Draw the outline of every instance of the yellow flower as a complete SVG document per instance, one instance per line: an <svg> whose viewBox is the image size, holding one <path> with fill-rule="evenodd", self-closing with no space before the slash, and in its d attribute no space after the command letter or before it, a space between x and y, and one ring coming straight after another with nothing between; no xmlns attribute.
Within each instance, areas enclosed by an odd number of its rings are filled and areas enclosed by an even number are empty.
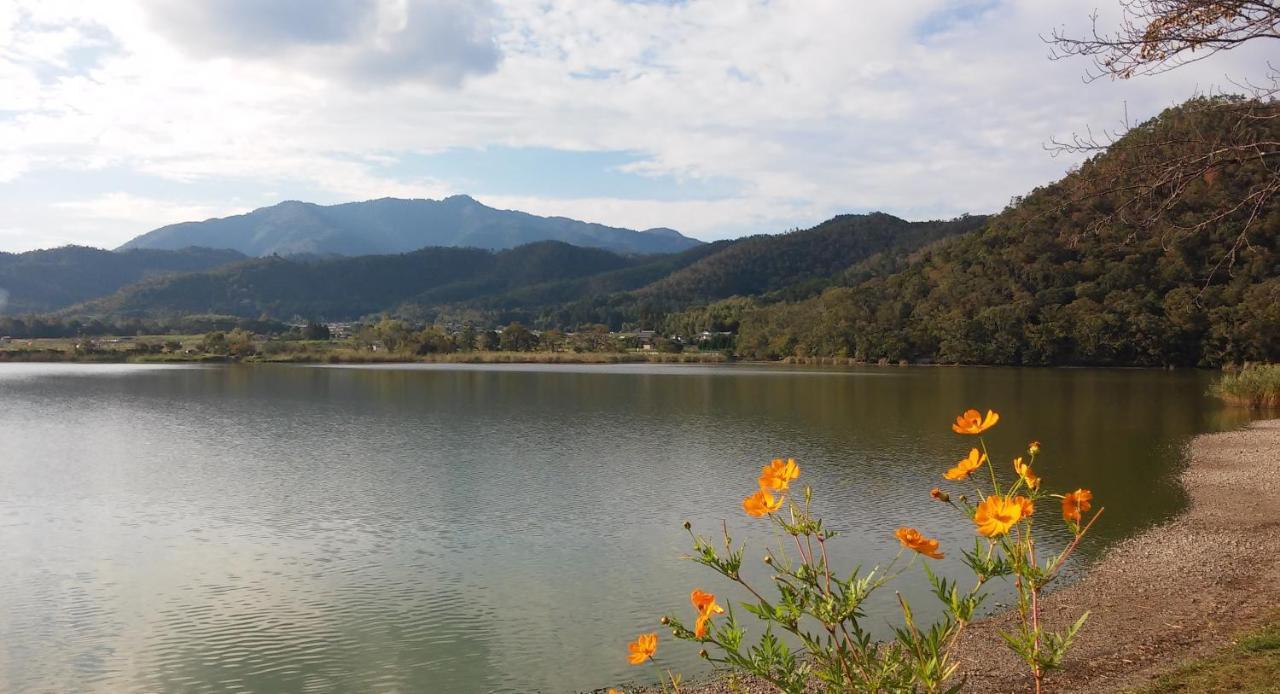
<svg viewBox="0 0 1280 694"><path fill-rule="evenodd" d="M787 490L790 482L799 477L800 470L794 459L789 458L785 460L779 459L773 459L769 465L762 467L761 474L758 480L760 488L764 490L783 491Z"/></svg>
<svg viewBox="0 0 1280 694"><path fill-rule="evenodd" d="M1019 457L1013 460L1013 466L1015 471L1023 481L1027 487L1033 490L1037 490L1040 484L1040 478L1033 473L1030 464L1025 464L1020 456Z"/></svg>
<svg viewBox="0 0 1280 694"><path fill-rule="evenodd" d="M783 501L783 496L775 497L767 491L762 489L745 498L742 504L745 512L752 517L762 517L776 512L781 508Z"/></svg>
<svg viewBox="0 0 1280 694"><path fill-rule="evenodd" d="M987 461L987 455L981 454L977 448L972 448L967 458L961 460L944 474L944 478L951 480L962 480L966 478Z"/></svg>
<svg viewBox="0 0 1280 694"><path fill-rule="evenodd" d="M985 418L976 410L971 409L957 417L952 427L956 433L965 434L979 434L995 425L999 419L999 415L991 409L987 411Z"/></svg>
<svg viewBox="0 0 1280 694"><path fill-rule="evenodd" d="M939 541L925 537L915 528L903 527L896 530L895 534L904 547L911 549L925 556L935 559L942 559L945 555L938 551Z"/></svg>
<svg viewBox="0 0 1280 694"><path fill-rule="evenodd" d="M1063 519L1070 523L1079 524L1082 520L1083 514L1090 510L1093 496L1091 491L1084 489L1078 489L1065 495L1062 502Z"/></svg>
<svg viewBox="0 0 1280 694"><path fill-rule="evenodd" d="M640 634L635 641L628 644L629 653L628 658L631 665L639 665L652 658L656 652L657 644L657 633Z"/></svg>
<svg viewBox="0 0 1280 694"><path fill-rule="evenodd" d="M1005 534L1021 518L1024 507L1021 502L994 495L988 497L976 507L973 519L979 534L992 538Z"/></svg>
<svg viewBox="0 0 1280 694"><path fill-rule="evenodd" d="M613 688L609 688L606 694L624 694L618 690Z"/></svg>

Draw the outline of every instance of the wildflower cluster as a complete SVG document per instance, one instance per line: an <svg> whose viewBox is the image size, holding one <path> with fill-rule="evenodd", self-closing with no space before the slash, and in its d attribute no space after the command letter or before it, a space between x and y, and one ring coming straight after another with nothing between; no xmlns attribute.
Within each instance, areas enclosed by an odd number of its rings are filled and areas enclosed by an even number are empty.
<svg viewBox="0 0 1280 694"><path fill-rule="evenodd" d="M1035 441L1001 473L993 462L981 435L999 422L998 413L967 410L952 423L954 433L978 438L967 454L942 474L944 484L972 486L973 499L958 490L931 489L930 497L965 514L975 531L973 549L960 551L975 580L968 589L931 571L926 560L943 559L940 541L913 527L899 527L894 533L902 548L888 566L842 573L828 562L828 544L837 534L811 512L812 490L806 485L798 496L791 488L802 472L794 459L775 459L761 469L756 489L741 502L745 514L769 521L779 533L779 545L767 549L762 560L772 571L770 590L752 584L741 574L746 548L734 543L724 522L718 543L697 534L685 523L694 545L690 558L743 588L753 599L739 606L764 626L753 642L732 604L721 608L714 595L695 588L690 595L694 617L692 630L676 615L661 618L676 638L700 644L699 654L735 678L745 674L769 683L782 692L805 692L817 684L830 692L889 691L955 692L964 684L954 682L957 666L953 653L960 634L983 602L986 582L999 577L1011 580L1017 593L1017 627L999 635L1027 666L1035 691L1040 692L1046 672L1058 667L1088 613L1062 632L1049 631L1041 619L1041 596L1102 510L1090 516L1092 493L1082 488L1062 495L1045 492L1035 466L1041 446ZM902 619L888 642L876 642L863 624L867 598L919 561L943 614L931 624L919 624L907 599L896 593ZM1060 499L1064 524L1071 538L1064 550L1040 560L1035 533L1036 507L1051 498ZM657 635L645 634L629 645L631 664L656 663ZM680 678L668 671L662 683L678 693Z"/></svg>

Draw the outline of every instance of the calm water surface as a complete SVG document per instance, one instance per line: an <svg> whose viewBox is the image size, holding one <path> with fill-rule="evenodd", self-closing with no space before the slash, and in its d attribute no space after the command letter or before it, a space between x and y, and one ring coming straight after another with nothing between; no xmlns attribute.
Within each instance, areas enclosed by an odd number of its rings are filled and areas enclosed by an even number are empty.
<svg viewBox="0 0 1280 694"><path fill-rule="evenodd" d="M0 688L6 691L155 692L297 691L572 692L646 680L653 674L625 663L625 642L666 611L691 612L686 596L694 585L726 594L723 583L680 557L688 546L683 519L710 534L724 518L757 557L771 536L739 511L761 465L774 455L798 457L821 513L840 520L836 562L885 563L898 551L891 529L910 522L941 538L945 548L971 542L972 529L927 494L970 442L949 432L949 421L967 406L994 407L1005 417L988 441L1007 460L1034 437L1045 443L1039 471L1054 488L1090 486L1108 512L1082 556L1177 511L1183 500L1173 481L1189 436L1240 423L1204 396L1210 376L1192 372L896 368L849 371L744 367L587 366L319 368L274 366L176 367L0 364L0 538L6 557L0 568ZM692 647L660 636L666 662L689 674L701 671ZM907 580L902 590L925 606L919 580ZM873 605L872 623L884 624L890 605Z"/></svg>

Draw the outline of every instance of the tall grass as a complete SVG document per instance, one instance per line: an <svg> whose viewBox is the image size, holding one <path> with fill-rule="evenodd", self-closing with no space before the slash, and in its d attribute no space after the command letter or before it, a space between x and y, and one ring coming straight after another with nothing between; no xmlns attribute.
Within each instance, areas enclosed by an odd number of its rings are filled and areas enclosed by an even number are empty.
<svg viewBox="0 0 1280 694"><path fill-rule="evenodd" d="M1225 374L1222 379L1213 389L1213 393L1227 402L1257 408L1280 408L1280 364L1250 364L1238 372Z"/></svg>

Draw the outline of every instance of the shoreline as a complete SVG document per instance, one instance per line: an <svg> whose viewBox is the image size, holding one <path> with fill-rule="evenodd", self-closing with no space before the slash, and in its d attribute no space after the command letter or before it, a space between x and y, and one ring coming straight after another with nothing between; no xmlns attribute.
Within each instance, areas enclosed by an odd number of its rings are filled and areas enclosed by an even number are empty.
<svg viewBox="0 0 1280 694"><path fill-rule="evenodd" d="M1043 617L1047 628L1062 630L1084 610L1091 613L1062 666L1045 677L1045 692L1115 692L1144 687L1190 660L1208 656L1232 644L1243 633L1276 619L1280 601L1280 419L1256 420L1242 429L1198 435L1189 442L1188 466L1178 478L1188 495L1187 509L1174 518L1111 546L1077 581L1045 595ZM991 693L1031 692L1032 688L1024 666L1003 643L998 632L1012 628L1017 616L1007 611L976 622L963 633L955 655L959 665L956 682L965 679L964 691ZM731 690L723 679L712 679L685 689L691 694L720 694L738 690L752 694L775 691L769 686L753 681Z"/></svg>
<svg viewBox="0 0 1280 694"><path fill-rule="evenodd" d="M1239 430L1199 435L1189 443L1189 463L1179 478L1190 499L1180 515L1113 546L1078 581L1046 596L1043 610L1049 628L1062 629L1068 617L1087 610L1091 613L1060 670L1048 674L1045 682L1047 691L1119 691L1147 685L1185 661L1209 655L1229 645L1240 634L1275 618L1280 592L1280 419L1258 420ZM959 675L968 677L967 690L989 692L1029 692L1027 680L1019 668L1014 656L999 642L998 631L1012 624L1012 615L1005 614L976 623L964 634Z"/></svg>

